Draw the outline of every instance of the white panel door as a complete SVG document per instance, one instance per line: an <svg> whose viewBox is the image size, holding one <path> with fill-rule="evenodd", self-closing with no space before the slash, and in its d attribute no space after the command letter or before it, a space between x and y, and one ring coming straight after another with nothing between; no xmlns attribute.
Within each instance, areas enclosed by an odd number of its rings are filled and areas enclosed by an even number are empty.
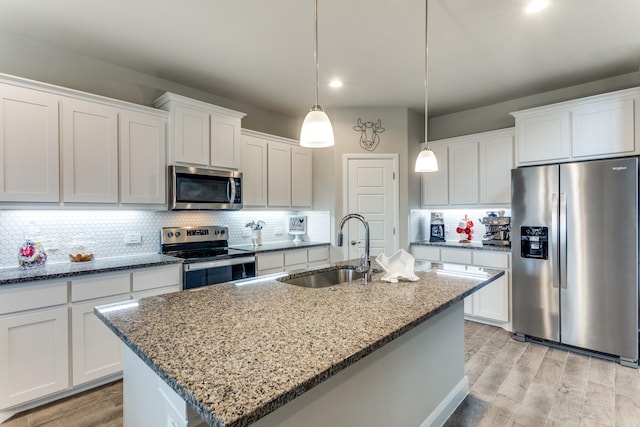
<svg viewBox="0 0 640 427"><path fill-rule="evenodd" d="M63 156L63 201L68 202L118 203L118 113L115 108L100 104L65 97L62 102L63 107L62 134Z"/></svg>
<svg viewBox="0 0 640 427"><path fill-rule="evenodd" d="M0 83L0 201L59 202L59 124L58 101L59 97L42 92Z"/></svg>
<svg viewBox="0 0 640 427"><path fill-rule="evenodd" d="M167 175L166 170L165 119L153 115L123 110L120 114L120 199L121 203L137 203L162 204L166 203L166 187Z"/></svg>
<svg viewBox="0 0 640 427"><path fill-rule="evenodd" d="M367 220L370 230L370 256L374 257L382 253L390 255L397 251L399 244L397 233L398 225L398 193L397 170L397 157L368 156L364 155L347 159L347 182L348 200L346 204L349 213L357 213L363 216ZM358 258L364 254L365 236L365 229L359 221L350 220L343 231L345 244L349 249L345 251L348 260Z"/></svg>

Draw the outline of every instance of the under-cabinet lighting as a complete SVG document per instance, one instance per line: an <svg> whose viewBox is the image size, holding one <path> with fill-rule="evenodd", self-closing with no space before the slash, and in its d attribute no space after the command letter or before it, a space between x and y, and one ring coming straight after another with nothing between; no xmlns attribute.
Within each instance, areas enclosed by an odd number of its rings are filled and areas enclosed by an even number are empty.
<svg viewBox="0 0 640 427"><path fill-rule="evenodd" d="M332 80L329 84L330 87L333 88L339 88L343 87L343 82L339 80L335 79L337 80Z"/></svg>
<svg viewBox="0 0 640 427"><path fill-rule="evenodd" d="M101 313L107 313L122 310L133 308L137 308L139 306L139 302L136 300L133 301L125 303L117 303L109 305L103 308L100 308L99 311Z"/></svg>
<svg viewBox="0 0 640 427"><path fill-rule="evenodd" d="M278 278L288 276L289 274L287 271L282 273L276 273L268 275L262 276L257 277L233 282L235 286L243 286L252 284L256 284L274 280Z"/></svg>

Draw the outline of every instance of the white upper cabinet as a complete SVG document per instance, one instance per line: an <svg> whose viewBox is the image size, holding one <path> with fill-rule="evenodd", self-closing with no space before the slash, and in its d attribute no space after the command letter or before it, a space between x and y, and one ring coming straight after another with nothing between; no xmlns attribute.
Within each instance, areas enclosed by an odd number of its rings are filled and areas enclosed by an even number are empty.
<svg viewBox="0 0 640 427"><path fill-rule="evenodd" d="M168 92L152 103L156 107L170 112L169 164L182 164L231 169L239 169L241 165L241 140L240 136L243 113L217 106Z"/></svg>
<svg viewBox="0 0 640 427"><path fill-rule="evenodd" d="M573 157L603 156L633 154L636 149L634 134L634 107L638 100L638 96L627 96L618 98L584 104L572 109L572 130L574 143L572 147L572 153Z"/></svg>
<svg viewBox="0 0 640 427"><path fill-rule="evenodd" d="M297 146L291 146L291 206L297 208L312 208L312 153L311 149Z"/></svg>
<svg viewBox="0 0 640 427"><path fill-rule="evenodd" d="M171 121L173 128L173 139L172 143L174 162L185 163L206 166L210 164L210 131L209 114L206 110L190 107L186 105L176 104L173 110L171 110L172 116Z"/></svg>
<svg viewBox="0 0 640 427"><path fill-rule="evenodd" d="M243 206L248 207L265 207L267 204L267 140L253 136L243 134L242 155L242 171L243 175L242 179L243 197Z"/></svg>
<svg viewBox="0 0 640 427"><path fill-rule="evenodd" d="M241 170L243 174L243 203L245 207L302 208L312 208L312 197L313 155L311 149L298 146L297 141L244 129L242 129L242 166Z"/></svg>
<svg viewBox="0 0 640 427"><path fill-rule="evenodd" d="M520 119L516 118L516 124L518 144L518 163L533 163L542 161L555 160L559 161L570 158L571 150L571 136L570 113L567 111L553 111Z"/></svg>
<svg viewBox="0 0 640 427"><path fill-rule="evenodd" d="M110 106L72 98L62 98L62 159L63 181L63 202L118 203L118 110Z"/></svg>
<svg viewBox="0 0 640 427"><path fill-rule="evenodd" d="M509 204L511 197L511 172L513 161L514 128L497 130L429 142L430 147L436 156L439 168L437 172L422 173L422 207L443 207Z"/></svg>
<svg viewBox="0 0 640 427"><path fill-rule="evenodd" d="M289 207L291 204L291 147L287 144L275 142L270 142L268 145L267 169L268 183L268 205L271 207Z"/></svg>
<svg viewBox="0 0 640 427"><path fill-rule="evenodd" d="M166 184L167 180L166 167L166 146L165 142L166 128L166 119L155 115L123 110L120 115L120 203L166 204Z"/></svg>
<svg viewBox="0 0 640 427"><path fill-rule="evenodd" d="M512 128L506 132L492 134L479 140L479 204L511 204L511 170L514 166L513 145L514 147L514 134Z"/></svg>
<svg viewBox="0 0 640 427"><path fill-rule="evenodd" d="M453 143L449 145L449 203L452 205L466 205L478 203L478 144L476 140L457 143Z"/></svg>
<svg viewBox="0 0 640 427"><path fill-rule="evenodd" d="M210 164L213 166L232 169L239 169L241 165L241 139L240 135L241 127L241 119L223 114L214 114L212 113L210 117L211 129Z"/></svg>
<svg viewBox="0 0 640 427"><path fill-rule="evenodd" d="M640 111L638 103L640 102L640 88L628 89L511 113L516 118L518 165L539 164L635 155L640 154Z"/></svg>
<svg viewBox="0 0 640 427"><path fill-rule="evenodd" d="M0 201L13 202L59 202L59 97L43 92L0 83L0 169Z"/></svg>
<svg viewBox="0 0 640 427"><path fill-rule="evenodd" d="M436 206L441 206L449 204L448 150L448 145L438 145L436 146L430 146L438 162L438 171L432 172L421 173L422 203L423 207Z"/></svg>

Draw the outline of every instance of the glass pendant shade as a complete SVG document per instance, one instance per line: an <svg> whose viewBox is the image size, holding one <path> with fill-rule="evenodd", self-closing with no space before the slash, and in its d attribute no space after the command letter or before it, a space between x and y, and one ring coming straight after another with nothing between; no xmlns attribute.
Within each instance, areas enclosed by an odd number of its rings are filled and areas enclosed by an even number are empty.
<svg viewBox="0 0 640 427"><path fill-rule="evenodd" d="M416 160L415 167L415 172L434 172L438 171L438 166L437 159L434 153L428 148L421 150Z"/></svg>
<svg viewBox="0 0 640 427"><path fill-rule="evenodd" d="M334 145L334 137L332 125L326 113L321 109L317 109L313 108L306 116L301 129L300 140L300 145L304 147L315 148L320 148L332 146Z"/></svg>

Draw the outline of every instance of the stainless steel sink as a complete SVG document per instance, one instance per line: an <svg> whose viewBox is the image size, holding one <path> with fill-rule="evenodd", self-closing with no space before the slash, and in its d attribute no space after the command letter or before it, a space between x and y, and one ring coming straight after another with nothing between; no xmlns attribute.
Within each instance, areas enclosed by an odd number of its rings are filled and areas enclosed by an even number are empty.
<svg viewBox="0 0 640 427"><path fill-rule="evenodd" d="M311 272L303 276L299 276L294 278L282 278L276 280L286 283L298 286L310 288L320 288L332 286L349 281L362 279L364 273L357 272L353 266L346 266L333 270L318 272Z"/></svg>

